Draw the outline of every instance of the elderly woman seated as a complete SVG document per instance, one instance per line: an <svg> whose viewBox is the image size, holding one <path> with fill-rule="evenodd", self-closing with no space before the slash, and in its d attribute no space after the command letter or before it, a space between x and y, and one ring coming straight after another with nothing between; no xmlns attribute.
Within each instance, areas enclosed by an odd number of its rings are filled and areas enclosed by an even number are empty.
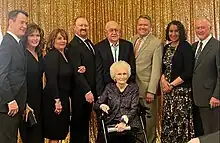
<svg viewBox="0 0 220 143"><path fill-rule="evenodd" d="M139 127L139 121L137 113L139 101L139 92L138 87L137 85L132 83L130 84L126 83L128 79L131 74L131 69L129 64L124 61L119 61L114 63L113 63L111 67L110 68L110 73L111 77L115 82L116 83L111 83L107 85L103 93L98 99L96 103L94 105L94 109L97 110L101 110L107 114L107 116L105 120L105 124L108 125L115 125L114 128L115 126L117 132L123 132L125 133L123 134L121 133L110 137L108 141L109 143L113 142L115 143L120 142L132 143L134 142L132 138L131 132L128 131L124 132L124 131L129 125L131 128L131 130Z"/></svg>

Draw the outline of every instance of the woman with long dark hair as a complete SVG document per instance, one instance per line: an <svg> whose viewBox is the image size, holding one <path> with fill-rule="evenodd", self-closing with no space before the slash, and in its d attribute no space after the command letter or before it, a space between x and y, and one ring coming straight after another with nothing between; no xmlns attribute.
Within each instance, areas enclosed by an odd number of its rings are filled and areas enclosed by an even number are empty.
<svg viewBox="0 0 220 143"><path fill-rule="evenodd" d="M164 46L163 64L161 80L163 95L163 113L161 141L163 143L184 143L190 140L194 135L193 125L192 110L192 91L191 87L194 59L192 47L186 40L186 35L185 30L183 24L179 21L173 21L168 24L166 31L166 38L170 43Z"/></svg>

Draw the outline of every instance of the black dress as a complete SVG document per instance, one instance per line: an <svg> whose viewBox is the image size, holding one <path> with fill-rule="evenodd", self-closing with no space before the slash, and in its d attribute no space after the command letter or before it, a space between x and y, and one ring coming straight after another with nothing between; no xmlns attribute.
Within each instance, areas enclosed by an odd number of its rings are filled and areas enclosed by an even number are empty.
<svg viewBox="0 0 220 143"><path fill-rule="evenodd" d="M71 69L70 64L66 61L62 55L58 50L54 48L45 56L45 67L46 85L44 91L43 104L44 102L44 137L49 139L56 140L61 140L65 139L68 133L69 126L70 114L69 96L71 92L71 79L73 71ZM60 98L60 99L62 106L62 111L59 115L54 112L55 110L55 100L53 100L58 98Z"/></svg>
<svg viewBox="0 0 220 143"><path fill-rule="evenodd" d="M22 140L23 143L43 143L44 141L43 135L42 118L42 92L43 86L42 82L43 70L43 58L38 56L38 62L31 53L27 50L26 52L27 56L27 76L26 74L27 80L27 103L34 111L35 116L37 121L37 124L31 127L24 121L22 121L20 129L20 133Z"/></svg>

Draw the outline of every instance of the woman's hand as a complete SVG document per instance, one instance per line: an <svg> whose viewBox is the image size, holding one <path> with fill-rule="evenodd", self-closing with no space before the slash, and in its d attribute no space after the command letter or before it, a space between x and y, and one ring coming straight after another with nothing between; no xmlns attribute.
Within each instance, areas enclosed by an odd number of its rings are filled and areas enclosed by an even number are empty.
<svg viewBox="0 0 220 143"><path fill-rule="evenodd" d="M104 104L101 104L100 107L100 109L104 112L108 114L108 110L110 109L108 105Z"/></svg>
<svg viewBox="0 0 220 143"><path fill-rule="evenodd" d="M85 73L86 69L85 66L80 66L79 65L78 70L77 72L81 73Z"/></svg>
<svg viewBox="0 0 220 143"><path fill-rule="evenodd" d="M165 93L167 93L171 92L172 88L169 86L169 82L165 79L164 74L161 78L162 87L162 91Z"/></svg>
<svg viewBox="0 0 220 143"><path fill-rule="evenodd" d="M55 111L54 112L59 115L62 111L62 107L60 99L55 99Z"/></svg>
<svg viewBox="0 0 220 143"><path fill-rule="evenodd" d="M25 111L25 122L29 121L28 120L28 113L30 112L34 112L34 111L27 103Z"/></svg>
<svg viewBox="0 0 220 143"><path fill-rule="evenodd" d="M117 132L123 132L125 130L126 124L123 122L122 122L118 124L114 127L117 128Z"/></svg>

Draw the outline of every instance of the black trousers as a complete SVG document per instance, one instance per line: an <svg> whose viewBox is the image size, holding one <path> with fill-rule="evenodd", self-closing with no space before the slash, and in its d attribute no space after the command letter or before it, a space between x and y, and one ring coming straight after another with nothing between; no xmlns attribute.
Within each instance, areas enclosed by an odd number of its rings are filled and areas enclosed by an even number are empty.
<svg viewBox="0 0 220 143"><path fill-rule="evenodd" d="M195 133L195 137L198 137L204 135L204 131L203 130L201 118L200 113L199 107L193 104L192 108L193 106L193 120Z"/></svg>
<svg viewBox="0 0 220 143"><path fill-rule="evenodd" d="M112 120L109 124L105 125L105 127L108 143L135 143L136 141L135 142L135 137L137 132L133 130L126 131L122 132L117 132L107 133L107 126L110 125L115 125L119 123L119 121ZM105 143L104 133L102 124L101 119L98 118L97 120L98 128L98 134L97 138L96 143Z"/></svg>
<svg viewBox="0 0 220 143"><path fill-rule="evenodd" d="M132 134L132 131L126 131L121 133L113 132L115 133L110 133L108 137L109 141L108 143L135 143L135 140Z"/></svg>
<svg viewBox="0 0 220 143"><path fill-rule="evenodd" d="M70 127L70 143L89 143L89 122L92 110L92 104L86 103L85 103L80 106L76 107L72 106L72 117ZM73 105L73 102L72 103Z"/></svg>
<svg viewBox="0 0 220 143"><path fill-rule="evenodd" d="M134 133L131 132L133 131L125 131L123 132L119 132L121 133L116 132L112 133L107 133L107 137L108 143L135 143L136 141L135 142L135 137ZM98 133L98 137L97 138L96 143L105 143L105 140L103 131L99 131Z"/></svg>
<svg viewBox="0 0 220 143"><path fill-rule="evenodd" d="M19 124L21 119L21 115L22 114L18 113L13 117L9 117L7 113L0 113L0 143L17 143L17 139Z"/></svg>

